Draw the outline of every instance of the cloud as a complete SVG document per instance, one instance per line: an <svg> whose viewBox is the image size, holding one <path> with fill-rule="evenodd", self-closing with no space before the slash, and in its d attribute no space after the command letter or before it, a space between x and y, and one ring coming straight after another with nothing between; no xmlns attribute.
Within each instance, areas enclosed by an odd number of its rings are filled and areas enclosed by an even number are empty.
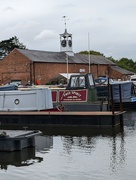
<svg viewBox="0 0 136 180"><path fill-rule="evenodd" d="M14 8L13 8L9 6L5 8L4 11L14 11Z"/></svg>
<svg viewBox="0 0 136 180"><path fill-rule="evenodd" d="M36 36L35 36L34 40L37 40L35 41L39 40L38 41L46 38L48 39L52 39L56 37L57 33L53 30L44 30L41 32Z"/></svg>
<svg viewBox="0 0 136 180"><path fill-rule="evenodd" d="M87 50L87 37L90 32L90 45L92 50L100 51L101 53L110 55L117 58L125 55L128 59L132 57L136 60L135 49L136 23L135 19L136 17L136 13L135 9L136 5L136 1L134 0L125 0L85 0L87 1L79 0L68 0L70 1L64 0L24 0L1 0L0 11L0 21L1 27L0 40L8 39L13 36L17 36L21 41L24 44L31 49L47 50L47 49L51 51L59 49L60 43L59 38L59 34L63 33L65 29L64 21L63 23L62 19L63 15L67 17L67 31L73 35L73 48L74 52L78 52L83 50Z"/></svg>

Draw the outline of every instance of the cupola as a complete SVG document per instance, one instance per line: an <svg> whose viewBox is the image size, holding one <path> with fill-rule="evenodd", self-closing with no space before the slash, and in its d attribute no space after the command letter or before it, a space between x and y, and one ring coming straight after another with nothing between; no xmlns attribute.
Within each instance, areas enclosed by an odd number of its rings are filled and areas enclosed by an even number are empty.
<svg viewBox="0 0 136 180"><path fill-rule="evenodd" d="M73 51L73 47L71 46L73 46L72 39L72 34L71 34L67 32L66 23L66 16L63 16L63 17L65 21L65 30L63 34L60 34L60 51L62 52L66 52L69 56L73 56L74 55Z"/></svg>

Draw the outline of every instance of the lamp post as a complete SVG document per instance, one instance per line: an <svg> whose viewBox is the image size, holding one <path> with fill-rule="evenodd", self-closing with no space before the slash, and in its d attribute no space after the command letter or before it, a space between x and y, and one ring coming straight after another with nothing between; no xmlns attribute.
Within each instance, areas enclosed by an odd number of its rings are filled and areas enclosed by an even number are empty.
<svg viewBox="0 0 136 180"><path fill-rule="evenodd" d="M66 52L66 62L67 74L67 86L68 84L68 54Z"/></svg>

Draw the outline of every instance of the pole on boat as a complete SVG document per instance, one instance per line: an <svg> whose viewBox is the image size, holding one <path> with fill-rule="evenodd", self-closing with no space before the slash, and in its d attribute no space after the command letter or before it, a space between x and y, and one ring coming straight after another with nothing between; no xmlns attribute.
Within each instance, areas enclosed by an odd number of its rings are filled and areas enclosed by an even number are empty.
<svg viewBox="0 0 136 180"><path fill-rule="evenodd" d="M67 86L68 84L68 53L67 55L68 49L67 48L68 48L66 44L66 50L65 49L66 57L66 65L67 79ZM65 27L65 31L66 33L67 25L67 20L69 19L66 19L66 16L63 16L64 23ZM68 36L67 38L67 43L68 41Z"/></svg>
<svg viewBox="0 0 136 180"><path fill-rule="evenodd" d="M68 84L68 54L66 52L66 57L67 69L67 86Z"/></svg>
<svg viewBox="0 0 136 180"><path fill-rule="evenodd" d="M90 36L88 32L88 52L89 64L89 74L90 72Z"/></svg>

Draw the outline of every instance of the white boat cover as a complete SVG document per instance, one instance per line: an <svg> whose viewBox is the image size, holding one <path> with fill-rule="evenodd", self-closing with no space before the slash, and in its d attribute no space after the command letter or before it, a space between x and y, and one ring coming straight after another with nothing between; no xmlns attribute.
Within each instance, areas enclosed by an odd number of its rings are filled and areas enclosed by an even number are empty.
<svg viewBox="0 0 136 180"><path fill-rule="evenodd" d="M53 108L52 97L51 90L47 88L34 88L36 89L29 88L31 89L24 90L20 90L4 91L0 91L0 111L38 111L42 110L51 109Z"/></svg>

